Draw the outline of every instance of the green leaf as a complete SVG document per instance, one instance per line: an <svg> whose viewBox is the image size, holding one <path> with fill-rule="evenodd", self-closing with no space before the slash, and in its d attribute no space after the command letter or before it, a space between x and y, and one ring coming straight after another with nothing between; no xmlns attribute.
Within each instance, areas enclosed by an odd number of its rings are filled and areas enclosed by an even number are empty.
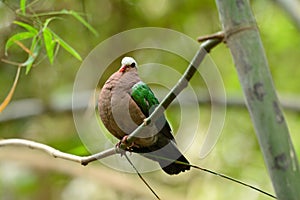
<svg viewBox="0 0 300 200"><path fill-rule="evenodd" d="M29 53L28 59L23 63L22 62L22 66L26 66L26 72L24 73L28 74L31 69L33 64L37 57L40 51L41 47L41 42L39 38L35 37L34 37L32 41L32 42L30 50L32 52L31 56Z"/></svg>
<svg viewBox="0 0 300 200"><path fill-rule="evenodd" d="M72 16L76 19L81 23L90 31L96 36L98 36L98 32L83 18L76 12L71 10L71 11L64 9L63 10L50 12L38 14L35 14L36 17L54 15L70 15ZM50 18L50 21L54 18L58 18L57 17L53 17L53 18ZM50 23L46 21L45 23ZM47 20L49 20L48 18ZM45 27L45 24L44 25Z"/></svg>
<svg viewBox="0 0 300 200"><path fill-rule="evenodd" d="M53 40L53 36L51 32L48 28L45 28L43 31L44 44L45 46L48 58L51 64L53 64L54 58L54 54L55 46L56 42Z"/></svg>
<svg viewBox="0 0 300 200"><path fill-rule="evenodd" d="M22 12L22 14L24 14L25 16L26 8L26 0L20 0L20 8Z"/></svg>
<svg viewBox="0 0 300 200"><path fill-rule="evenodd" d="M5 55L7 55L7 51L15 42L16 41L24 40L30 38L35 37L35 34L31 32L20 32L22 33L18 33L10 37L7 41L5 47Z"/></svg>
<svg viewBox="0 0 300 200"><path fill-rule="evenodd" d="M19 21L14 21L14 24L16 24L24 28L29 32L36 34L38 34L39 31L37 31L39 30L30 25Z"/></svg>
<svg viewBox="0 0 300 200"><path fill-rule="evenodd" d="M90 31L96 36L98 36L98 32L83 18L76 12L72 10L69 11L69 10L64 9L60 11L62 12L60 13L65 14L71 15L75 18L81 23Z"/></svg>
<svg viewBox="0 0 300 200"><path fill-rule="evenodd" d="M44 25L43 28L44 29L48 27L49 23L53 20L58 19L62 19L58 17L52 17L50 18L49 18L45 21L43 25Z"/></svg>
<svg viewBox="0 0 300 200"><path fill-rule="evenodd" d="M78 52L74 49L61 38L56 34L52 31L51 32L52 34L55 39L59 44L60 45L67 51L76 58L80 61L82 61L82 59Z"/></svg>
<svg viewBox="0 0 300 200"><path fill-rule="evenodd" d="M80 22L89 30L96 36L98 36L98 32L83 18L76 12L71 10L72 11L68 11L70 14Z"/></svg>
<svg viewBox="0 0 300 200"><path fill-rule="evenodd" d="M55 51L55 47L56 41L54 41L52 33L48 27L49 24L52 20L57 19L59 18L57 17L52 17L50 18L49 18L44 22L42 31L43 33L44 43L46 50L48 58L51 64L53 64Z"/></svg>

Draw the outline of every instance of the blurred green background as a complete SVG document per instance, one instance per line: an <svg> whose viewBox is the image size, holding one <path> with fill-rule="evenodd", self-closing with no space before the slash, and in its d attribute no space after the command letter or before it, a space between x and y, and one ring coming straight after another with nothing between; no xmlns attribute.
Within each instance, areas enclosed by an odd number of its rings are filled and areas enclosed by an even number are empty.
<svg viewBox="0 0 300 200"><path fill-rule="evenodd" d="M98 1L84 0L52 0L48 1L38 1L32 8L35 13L67 9L85 13L84 18L98 31L99 37L95 36L71 16L66 16L61 20L52 21L50 27L85 58L93 48L102 41L118 33L129 29L148 26L169 28L183 33L193 38L221 30L215 2L206 0L201 2L194 0L181 1L161 0L104 0ZM31 199L64 199L156 199L136 175L119 172L96 162L84 167L78 164L54 158L41 152L19 147L6 147L0 149L0 199ZM52 66L47 59L43 59L27 76L23 70L11 104L0 116L0 138L22 138L44 143L63 151L80 155L88 155L89 153L81 142L74 125L71 107L71 97L74 79L81 63L61 48ZM243 97L238 78L227 45L220 45L211 52L211 58L218 68L224 81L228 102L224 127L218 142L211 153L201 160L199 154L202 142L197 139L185 154L192 163L228 175L272 193L273 191L247 109L241 104ZM298 157L300 153L300 122L300 78L299 58L300 54L300 31L280 6L271 1L257 1L251 1L268 59L275 86L282 101L286 118ZM191 171L175 176L169 176L160 171L143 174L145 178L162 199L234 199L261 200L270 198L252 190L204 172L193 169ZM8 37L23 30L12 23L13 19L21 20L15 14L19 1L5 1L0 3L0 56L4 59L4 44ZM0 61L0 101L5 98L12 84L16 71L16 67ZM210 103L199 103L201 118L199 122L199 136L206 131L210 122L211 110ZM180 109L194 110L186 105L180 108L175 103L167 111L168 119L176 132L180 118ZM159 60L182 72L188 63L175 61L166 56ZM10 60L22 61L26 58L26 54L14 47L10 52ZM148 50L130 53L150 62L153 54ZM192 80L194 87L206 88L204 81L197 76ZM116 60L116 65L106 72L106 77L102 77L99 83L100 88L108 76L119 67ZM158 92L160 101L163 97L158 88L152 88ZM190 131L191 124L184 124L185 130ZM168 81L168 74L158 73ZM196 123L191 118L190 123Z"/></svg>

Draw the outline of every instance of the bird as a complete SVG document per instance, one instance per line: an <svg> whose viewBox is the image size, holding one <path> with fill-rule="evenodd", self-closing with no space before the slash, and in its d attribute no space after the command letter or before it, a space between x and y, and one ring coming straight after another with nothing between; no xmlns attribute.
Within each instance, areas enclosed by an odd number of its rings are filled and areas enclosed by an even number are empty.
<svg viewBox="0 0 300 200"><path fill-rule="evenodd" d="M98 108L101 120L108 131L122 142L126 142L128 135L136 129L154 110L160 103L148 85L143 82L138 75L137 62L131 57L124 57L121 62L121 66L118 71L117 71L110 76L103 86L99 95L98 102ZM145 127L141 133L127 149L132 152L137 153L151 160L158 162L163 171L170 175L178 174L190 169L190 165L188 160L184 156L177 147L176 142L169 124L164 115L163 115L150 125Z"/></svg>

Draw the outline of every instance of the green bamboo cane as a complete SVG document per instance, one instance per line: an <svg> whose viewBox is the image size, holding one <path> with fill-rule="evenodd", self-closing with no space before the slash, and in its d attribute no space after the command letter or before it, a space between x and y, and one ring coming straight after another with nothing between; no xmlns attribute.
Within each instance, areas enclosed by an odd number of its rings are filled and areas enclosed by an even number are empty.
<svg viewBox="0 0 300 200"><path fill-rule="evenodd" d="M225 40L232 54L236 68L238 72L240 82L242 86L246 101L256 133L273 186L278 199L283 200L300 200L300 173L298 160L290 137L288 129L272 80L267 61L260 37L256 22L251 10L248 0L216 0L220 18L225 34Z"/></svg>

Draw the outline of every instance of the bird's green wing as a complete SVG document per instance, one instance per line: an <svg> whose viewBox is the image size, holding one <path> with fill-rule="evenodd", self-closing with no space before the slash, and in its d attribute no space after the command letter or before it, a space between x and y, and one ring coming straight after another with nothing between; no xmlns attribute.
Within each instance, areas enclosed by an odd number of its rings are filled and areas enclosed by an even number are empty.
<svg viewBox="0 0 300 200"><path fill-rule="evenodd" d="M133 86L131 96L135 102L139 107L145 116L148 117L154 110L157 106L158 106L159 102L150 88L144 82L140 81ZM159 126L161 130L160 132L166 137L171 140L175 141L171 131L171 129L167 121L166 120L164 115L162 115L155 123L158 128Z"/></svg>
<svg viewBox="0 0 300 200"><path fill-rule="evenodd" d="M141 81L137 83L132 87L132 91L131 95L133 99L140 108L145 116L147 117L152 113L155 108L159 103L159 102L150 88L143 82Z"/></svg>

